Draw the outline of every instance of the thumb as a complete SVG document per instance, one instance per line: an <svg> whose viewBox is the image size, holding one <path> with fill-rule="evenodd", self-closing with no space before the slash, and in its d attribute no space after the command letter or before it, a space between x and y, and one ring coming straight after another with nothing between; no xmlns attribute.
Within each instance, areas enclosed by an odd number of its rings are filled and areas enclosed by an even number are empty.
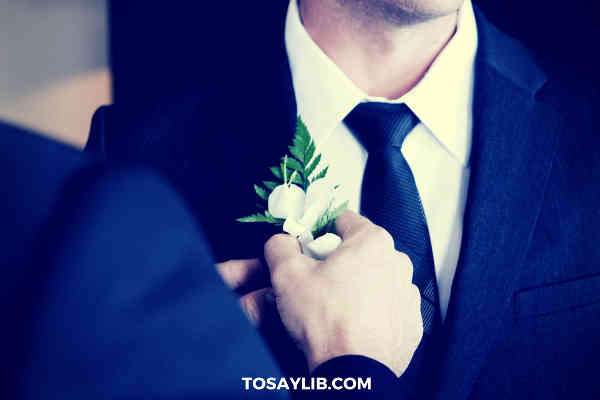
<svg viewBox="0 0 600 400"><path fill-rule="evenodd" d="M347 210L340 216L336 220L336 230L340 237L341 236L343 240L346 240L373 224L366 218L354 212Z"/></svg>
<svg viewBox="0 0 600 400"><path fill-rule="evenodd" d="M269 268L272 282L278 280L274 278L285 271L290 272L297 269L294 267L300 264L307 267L318 262L301 253L301 246L297 239L287 234L277 234L272 237L266 242L264 250L265 259ZM305 272L309 268L303 268Z"/></svg>

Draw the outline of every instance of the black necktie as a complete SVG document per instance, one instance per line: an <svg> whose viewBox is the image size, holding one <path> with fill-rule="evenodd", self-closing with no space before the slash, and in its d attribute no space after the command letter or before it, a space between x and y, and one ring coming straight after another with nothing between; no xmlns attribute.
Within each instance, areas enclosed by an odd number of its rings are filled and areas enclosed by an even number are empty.
<svg viewBox="0 0 600 400"><path fill-rule="evenodd" d="M361 103L344 119L347 125L362 143L369 153L362 186L361 212L376 224L382 226L393 236L396 249L408 255L414 265L413 283L419 287L421 295L421 310L424 330L423 339L402 379L413 390L416 385L419 373L423 371L422 365L428 343L441 323L440 316L438 294L431 244L424 212L411 169L401 152L401 148L405 138L419 122L415 114L404 104L373 103Z"/></svg>

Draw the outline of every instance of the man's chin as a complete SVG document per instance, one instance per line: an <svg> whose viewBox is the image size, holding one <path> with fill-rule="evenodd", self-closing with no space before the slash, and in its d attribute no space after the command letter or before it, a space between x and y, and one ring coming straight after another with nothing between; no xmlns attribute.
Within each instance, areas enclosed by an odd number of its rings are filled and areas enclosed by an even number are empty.
<svg viewBox="0 0 600 400"><path fill-rule="evenodd" d="M351 5L360 8L363 13L379 18L393 24L404 25L424 22L430 20L444 17L456 13L465 0L339 0L342 4Z"/></svg>

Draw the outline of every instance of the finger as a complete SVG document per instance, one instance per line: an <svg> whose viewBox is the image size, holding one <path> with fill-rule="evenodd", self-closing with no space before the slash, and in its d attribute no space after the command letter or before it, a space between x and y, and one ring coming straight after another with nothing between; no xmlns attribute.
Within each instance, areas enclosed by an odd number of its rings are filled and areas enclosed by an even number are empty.
<svg viewBox="0 0 600 400"><path fill-rule="evenodd" d="M241 308L248 319L253 325L258 327L264 323L266 319L271 318L272 315L277 313L274 294L272 288L263 288L244 295L239 300Z"/></svg>
<svg viewBox="0 0 600 400"><path fill-rule="evenodd" d="M216 265L217 270L224 281L232 290L242 294L245 294L258 289L270 286L269 271L259 259L246 259L244 260L232 260L222 263Z"/></svg>
<svg viewBox="0 0 600 400"><path fill-rule="evenodd" d="M395 255L397 267L400 271L403 282L412 282L414 269L412 262L407 254L400 252L396 252Z"/></svg>
<svg viewBox="0 0 600 400"><path fill-rule="evenodd" d="M358 232L363 230L372 224L368 219L358 214L351 211L346 211L336 219L336 230L338 234L342 239L346 240L351 237Z"/></svg>
<svg viewBox="0 0 600 400"><path fill-rule="evenodd" d="M303 276L311 271L319 262L301 253L301 248L298 240L289 235L278 234L269 239L265 245L265 258L269 268L271 281L273 287L277 291L286 289L283 288L292 282L296 282Z"/></svg>
<svg viewBox="0 0 600 400"><path fill-rule="evenodd" d="M297 239L287 234L278 234L273 236L265 243L264 250L265 259L272 276L275 272L278 266L288 261L298 258L302 256L300 244Z"/></svg>

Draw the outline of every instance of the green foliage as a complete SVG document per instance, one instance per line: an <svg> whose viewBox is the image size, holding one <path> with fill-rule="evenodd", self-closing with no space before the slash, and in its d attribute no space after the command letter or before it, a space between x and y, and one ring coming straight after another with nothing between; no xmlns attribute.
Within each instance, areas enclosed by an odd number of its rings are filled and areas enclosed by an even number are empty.
<svg viewBox="0 0 600 400"><path fill-rule="evenodd" d="M279 226L283 226L285 221L283 219L279 219L274 217L266 211L263 213L258 213L245 217L236 219L236 221L244 223L248 223L265 222L273 224Z"/></svg>
<svg viewBox="0 0 600 400"><path fill-rule="evenodd" d="M269 190L269 192L276 188L280 184L274 181L263 181L263 185Z"/></svg>
<svg viewBox="0 0 600 400"><path fill-rule="evenodd" d="M304 164L308 164L310 162L314 155L316 150L316 145L313 143L315 142L311 142L309 146L306 150L305 155L305 159Z"/></svg>
<svg viewBox="0 0 600 400"><path fill-rule="evenodd" d="M321 160L321 154L318 154L310 163L306 169L305 171L305 175L308 176L309 176L314 172Z"/></svg>
<svg viewBox="0 0 600 400"><path fill-rule="evenodd" d="M308 130L306 126L300 117L298 117L295 135L293 139L293 145L289 146L289 150L293 157L295 157L300 163L306 164L309 160L306 159L309 147L313 144L314 145L312 139Z"/></svg>
<svg viewBox="0 0 600 400"><path fill-rule="evenodd" d="M336 219L344 213L347 209L349 201L346 201L333 210L328 215L330 220L334 220Z"/></svg>
<svg viewBox="0 0 600 400"><path fill-rule="evenodd" d="M346 210L348 205L348 201L347 201L337 207L332 209L331 203L326 211L317 222L317 223L312 231L313 237L317 238L318 237L328 232L332 232L335 228L334 224L336 219Z"/></svg>
<svg viewBox="0 0 600 400"><path fill-rule="evenodd" d="M282 182L278 184L281 184L283 181L283 175L280 167L278 166L274 167L272 167L271 166L270 171L275 177L276 178Z"/></svg>
<svg viewBox="0 0 600 400"><path fill-rule="evenodd" d="M316 146L306 126L299 116L292 145L288 147L290 155L285 155L280 165L269 168L270 173L274 176L276 180L262 181L264 187L254 184L254 190L261 201L258 208L263 210L267 208L268 197L277 186L284 184L296 184L306 191L311 183L324 178L328 171L328 167L318 169L322 158L321 154L316 154ZM284 220L276 218L266 212L258 213L242 218L237 219L238 222L249 223L261 222L274 224L279 226L283 225ZM328 210L320 219L314 232L324 231L346 207L346 202L342 210Z"/></svg>
<svg viewBox="0 0 600 400"><path fill-rule="evenodd" d="M326 175L328 171L328 167L326 167L322 170L311 179L310 183L313 183L318 180L321 179L325 178Z"/></svg>
<svg viewBox="0 0 600 400"><path fill-rule="evenodd" d="M300 186L306 191L310 185L315 179L311 179L311 176L318 166L322 157L320 153L315 156L316 146L306 126L300 117L298 117L296 130L292 146L289 146L289 151L292 156L287 159L287 167L297 172L301 179ZM324 177L327 171L321 176Z"/></svg>
<svg viewBox="0 0 600 400"><path fill-rule="evenodd" d="M257 195L262 199L266 201L268 200L268 195L267 191L263 188L255 184L254 187L254 189Z"/></svg>
<svg viewBox="0 0 600 400"><path fill-rule="evenodd" d="M290 169L294 171L296 171L301 174L304 174L305 169L304 168L304 167L299 161L295 159L290 157L291 158L287 158L287 165L288 169Z"/></svg>

